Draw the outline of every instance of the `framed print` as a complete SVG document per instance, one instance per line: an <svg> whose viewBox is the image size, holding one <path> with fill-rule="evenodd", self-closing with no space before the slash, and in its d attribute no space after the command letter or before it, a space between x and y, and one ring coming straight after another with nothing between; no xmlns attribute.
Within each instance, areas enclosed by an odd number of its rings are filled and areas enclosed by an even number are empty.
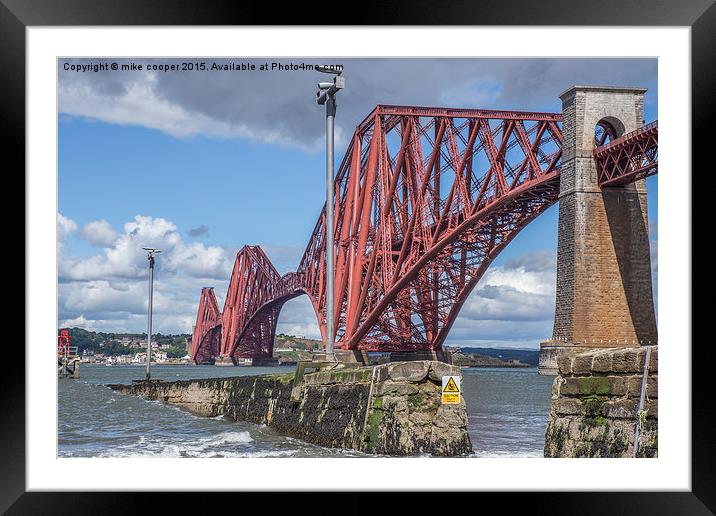
<svg viewBox="0 0 716 516"><path fill-rule="evenodd" d="M299 491L345 491L358 505L364 490L435 491L436 501L454 491L532 491L518 500L550 512L602 512L608 507L631 513L708 513L713 510L713 442L708 425L710 348L692 344L691 274L700 270L692 261L691 171L705 154L713 106L713 3L579 3L421 6L385 8L339 27L323 12L299 26L291 11L270 14L263 9L187 3L160 8L137 3L3 1L0 11L8 152L19 157L26 185L26 312L24 361L7 360L3 509L15 514L52 512L70 491L113 491L73 496L72 512L120 511L136 491Z"/></svg>

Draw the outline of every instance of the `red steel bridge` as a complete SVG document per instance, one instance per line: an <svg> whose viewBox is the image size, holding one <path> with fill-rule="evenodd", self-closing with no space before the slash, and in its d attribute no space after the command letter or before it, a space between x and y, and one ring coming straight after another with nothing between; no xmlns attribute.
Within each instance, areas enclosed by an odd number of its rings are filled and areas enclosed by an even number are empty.
<svg viewBox="0 0 716 516"><path fill-rule="evenodd" d="M518 232L558 200L563 137L562 114L549 113L379 105L358 125L335 177L335 337L337 349L376 351L439 351L465 300L493 260ZM192 358L199 364L218 359L271 358L278 315L285 301L304 294L311 300L325 342L325 233L325 205L296 272L280 275L260 246L244 246L237 254L223 310L219 308L213 288L203 288L192 343ZM597 165L599 186L610 187L627 184L657 172L657 121L619 137L607 122L597 126L593 156Z"/></svg>

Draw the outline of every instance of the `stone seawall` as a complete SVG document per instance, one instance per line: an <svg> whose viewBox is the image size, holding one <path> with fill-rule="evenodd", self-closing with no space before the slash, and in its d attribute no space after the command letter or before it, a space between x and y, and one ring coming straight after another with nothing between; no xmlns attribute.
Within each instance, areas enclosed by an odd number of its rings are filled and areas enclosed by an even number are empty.
<svg viewBox="0 0 716 516"><path fill-rule="evenodd" d="M369 453L392 455L410 455L459 456L471 453L472 449L467 430L467 415L464 399L457 405L441 404L441 383L443 375L460 375L460 368L436 361L392 362L375 367L337 368L296 376L292 373L271 375L145 383L108 386L119 392L175 405L197 415L210 417L224 415L233 419L267 425L280 433L322 446L353 449Z"/></svg>
<svg viewBox="0 0 716 516"><path fill-rule="evenodd" d="M544 453L546 457L633 457L636 427L639 420L639 436L638 457L656 457L658 436L658 346L652 346L650 355L642 412L639 408L647 347L598 350L560 356L558 360L558 374L554 381L552 391L552 403L546 433Z"/></svg>

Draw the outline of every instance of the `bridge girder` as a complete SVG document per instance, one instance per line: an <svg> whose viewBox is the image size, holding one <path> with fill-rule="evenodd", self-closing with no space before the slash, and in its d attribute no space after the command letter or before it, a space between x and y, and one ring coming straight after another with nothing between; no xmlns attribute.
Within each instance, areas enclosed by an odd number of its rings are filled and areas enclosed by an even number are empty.
<svg viewBox="0 0 716 516"><path fill-rule="evenodd" d="M556 201L558 189L558 168L561 151L560 114L378 106L356 131L337 174L335 189L336 279L336 343L344 349L395 350L440 349L462 303L494 257L522 227ZM324 339L325 274L323 270L325 217L321 214L299 268L311 297L318 301L319 320Z"/></svg>
<svg viewBox="0 0 716 516"><path fill-rule="evenodd" d="M594 158L597 165L599 187L619 186L627 184L657 173L658 169L658 121L655 121L614 140L607 144L594 149Z"/></svg>
<svg viewBox="0 0 716 516"><path fill-rule="evenodd" d="M473 287L497 255L519 231L558 200L562 145L561 114L547 113L391 106L377 106L355 131L335 178L335 336L337 348L385 351L439 350ZM279 311L287 300L306 293L310 298L325 342L325 204L296 272L280 276L259 246L245 246L237 255L222 315L209 311L204 322L201 315L214 292L202 294L194 339L196 350L217 349L209 344L216 335L216 321L220 321L220 354L225 357L271 357ZM624 183L645 176L626 164L604 181ZM600 146L594 156L607 157ZM611 155L619 141L608 144ZM649 138L657 138L653 131L645 131ZM656 160L647 173L654 173Z"/></svg>

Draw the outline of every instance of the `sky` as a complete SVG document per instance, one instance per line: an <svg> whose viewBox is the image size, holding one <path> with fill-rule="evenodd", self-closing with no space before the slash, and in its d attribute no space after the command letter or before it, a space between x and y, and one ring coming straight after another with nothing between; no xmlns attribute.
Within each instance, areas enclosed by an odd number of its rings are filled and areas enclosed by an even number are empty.
<svg viewBox="0 0 716 516"><path fill-rule="evenodd" d="M155 275L154 330L163 333L191 333L202 286L213 286L222 307L236 251L246 244L261 245L281 274L296 269L325 200L325 110L315 103L316 83L328 76L300 68L302 64L343 64L347 88L339 93L336 127L336 160L339 164L354 129L377 104L414 105L561 112L559 94L574 84L616 85L646 87L645 121L658 119L657 63L656 59L301 59L202 59L206 68L199 71L193 59L58 59L58 190L59 324L98 331L141 332L146 330L147 292L147 260L142 245L162 248ZM554 310L558 207L554 206L523 230L492 264L467 300L447 339L447 345L534 348L551 336ZM279 321L278 332L320 339L316 317L306 295L285 303ZM657 176L647 179L653 277L657 271ZM234 70L211 70L211 64L232 65ZM194 63L194 70L181 70L181 63ZM120 65L133 63L136 69L123 71ZM113 72L109 64L116 62L121 68Z"/></svg>

